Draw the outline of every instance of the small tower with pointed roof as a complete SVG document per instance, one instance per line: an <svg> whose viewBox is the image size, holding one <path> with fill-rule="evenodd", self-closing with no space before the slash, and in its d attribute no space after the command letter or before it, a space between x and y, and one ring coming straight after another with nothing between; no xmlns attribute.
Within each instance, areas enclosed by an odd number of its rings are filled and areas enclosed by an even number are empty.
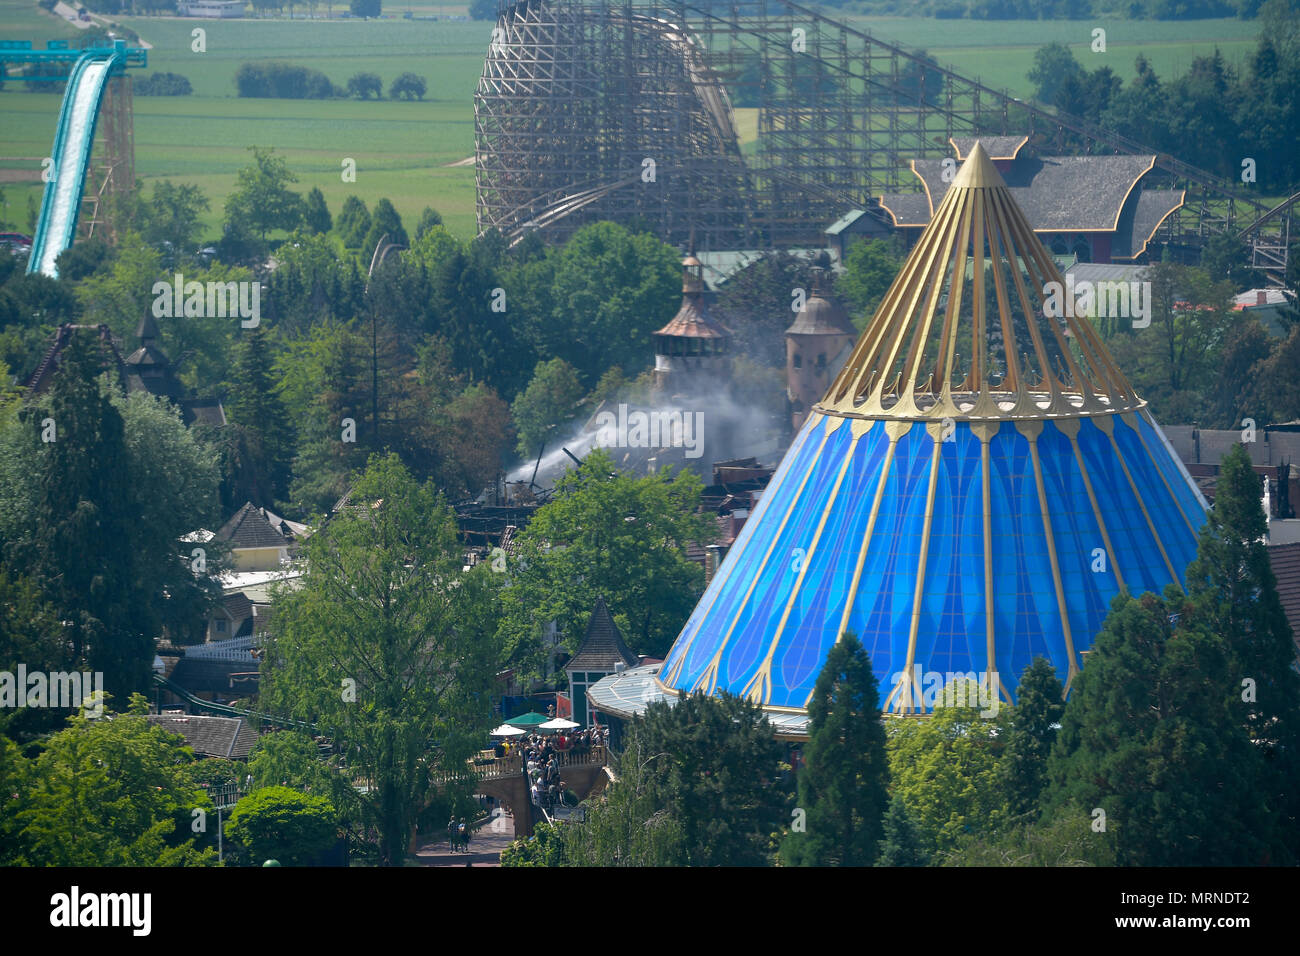
<svg viewBox="0 0 1300 956"><path fill-rule="evenodd" d="M709 316L708 301L709 291L703 276L703 265L695 255L693 247L683 262L683 291L681 307L672 320L654 334L655 346L655 390L665 396L695 396L715 391L730 380L731 364L730 350L731 335L728 330Z"/></svg>
<svg viewBox="0 0 1300 956"><path fill-rule="evenodd" d="M565 667L569 682L574 721L584 726L590 726L592 713L587 701L587 688L598 681L627 667L637 666L639 659L625 644L614 622L603 597L599 596L590 618L584 639L578 651Z"/></svg>
<svg viewBox="0 0 1300 956"><path fill-rule="evenodd" d="M178 401L183 393L180 384L176 379L170 358L156 345L161 336L160 331L152 315L146 312L135 332L140 346L124 360L129 390L146 390L154 395Z"/></svg>
<svg viewBox="0 0 1300 956"><path fill-rule="evenodd" d="M787 363L786 369L787 395L790 403L793 427L796 432L805 420L811 407L824 396L830 382L847 361L857 335L847 312L829 291L829 282L824 269L814 268L811 292L793 323L785 332Z"/></svg>

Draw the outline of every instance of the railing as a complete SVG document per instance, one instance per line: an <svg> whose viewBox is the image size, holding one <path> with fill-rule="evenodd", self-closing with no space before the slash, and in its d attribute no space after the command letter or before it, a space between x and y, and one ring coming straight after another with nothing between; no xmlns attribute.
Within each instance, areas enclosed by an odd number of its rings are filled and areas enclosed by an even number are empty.
<svg viewBox="0 0 1300 956"><path fill-rule="evenodd" d="M185 656L193 658L239 661L253 661L250 651L261 642L254 634L197 645L188 646L185 651Z"/></svg>
<svg viewBox="0 0 1300 956"><path fill-rule="evenodd" d="M466 771L461 773L451 770L438 771L431 776L434 782L441 783L473 777L480 780L503 779L523 774L522 754L512 754L505 757L489 759L480 758L467 762ZM602 745L597 745L584 752L566 751L556 753L559 768L582 766L601 766L607 762L606 748Z"/></svg>

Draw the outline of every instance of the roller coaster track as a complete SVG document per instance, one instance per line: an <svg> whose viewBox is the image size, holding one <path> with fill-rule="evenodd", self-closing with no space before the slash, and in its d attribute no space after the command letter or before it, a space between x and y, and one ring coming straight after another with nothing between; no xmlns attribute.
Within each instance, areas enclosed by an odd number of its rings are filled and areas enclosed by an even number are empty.
<svg viewBox="0 0 1300 956"><path fill-rule="evenodd" d="M561 225L561 233L588 218L649 217L669 242L697 227L721 248L733 248L739 234L766 236L776 245L804 242L850 207L880 213L876 200L882 193L915 189L908 160L951 156L950 136L1029 135L1035 149L1077 153L1154 155L1158 180L1188 190L1187 202L1162 225L1161 242L1194 248L1215 232L1239 234L1257 250L1268 249L1266 267L1276 281L1284 264L1293 204L1268 205L1248 188L1084 119L1013 95L939 65L928 57L789 0L504 0L499 9L500 36L488 53L475 102L479 225L517 237L528 229ZM731 104L758 108L758 144L736 174L718 161L735 132ZM665 157L659 168L695 169L691 182L679 178L671 196L636 188L631 164L652 153ZM706 144L644 131L679 128L644 116L658 109L693 110L711 133ZM727 194L738 189L748 222L737 226ZM591 141L607 144L600 153L586 148Z"/></svg>
<svg viewBox="0 0 1300 956"><path fill-rule="evenodd" d="M52 176L46 184L37 227L26 271L57 278L56 259L74 240L79 212L94 144L97 119L106 84L112 72L124 68L127 62L126 50L88 50L78 57L69 76L61 108L54 142Z"/></svg>
<svg viewBox="0 0 1300 956"><path fill-rule="evenodd" d="M182 699L193 708L219 716L247 718L272 725L293 728L311 733L315 733L315 726L309 723L262 713L202 699L160 674L153 674L153 680L155 684Z"/></svg>

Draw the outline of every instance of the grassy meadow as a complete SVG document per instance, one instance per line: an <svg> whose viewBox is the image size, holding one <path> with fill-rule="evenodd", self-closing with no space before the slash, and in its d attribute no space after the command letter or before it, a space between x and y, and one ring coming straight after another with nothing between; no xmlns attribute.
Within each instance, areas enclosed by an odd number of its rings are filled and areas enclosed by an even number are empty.
<svg viewBox="0 0 1300 956"><path fill-rule="evenodd" d="M396 4L385 6L392 19L373 21L285 19L217 21L126 16L119 21L151 44L148 69L186 75L196 90L192 97L135 97L136 170L146 184L165 178L199 184L213 203L207 220L214 237L237 170L249 161L248 146L275 146L298 175L301 191L319 186L335 214L346 196L355 193L371 207L380 197L389 197L410 227L426 204L439 210L451 231L467 239L474 232L474 169L450 165L473 154L472 101L491 27L489 23L399 19L408 8L418 15L464 15L464 5ZM1001 22L907 18L849 18L855 27L911 48L923 47L945 65L1023 97L1033 92L1025 77L1037 48L1051 41L1067 42L1090 70L1105 61L1127 82L1137 53L1144 53L1162 78L1183 71L1195 56L1218 49L1236 63L1254 46L1256 24L1237 20L1174 22L1135 21ZM235 96L234 76L241 63L254 60L282 60L319 69L340 87L356 72L377 72L386 86L402 71L425 76L429 89L424 102L239 99ZM26 229L27 195L39 196L40 159L50 151L60 103L57 94L28 93L12 85L0 94L0 185L6 190L0 216ZM68 39L79 31L26 0L0 0L0 39ZM740 110L736 120L743 140L752 143L757 131L757 110ZM1107 30L1107 53L1091 53L1091 30L1098 25ZM344 158L357 160L356 183L343 183L340 172ZM191 30L206 30L206 52L193 52Z"/></svg>

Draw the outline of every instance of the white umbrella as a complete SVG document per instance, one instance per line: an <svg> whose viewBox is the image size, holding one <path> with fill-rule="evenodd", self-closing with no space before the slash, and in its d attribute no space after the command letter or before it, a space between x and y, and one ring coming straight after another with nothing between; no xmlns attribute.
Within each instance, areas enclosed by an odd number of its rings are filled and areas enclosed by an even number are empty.
<svg viewBox="0 0 1300 956"><path fill-rule="evenodd" d="M491 736L498 737L509 737L523 735L525 731L507 724L503 724L491 732Z"/></svg>
<svg viewBox="0 0 1300 956"><path fill-rule="evenodd" d="M539 730L564 730L576 728L580 726L578 723L562 718L555 718L539 725Z"/></svg>

